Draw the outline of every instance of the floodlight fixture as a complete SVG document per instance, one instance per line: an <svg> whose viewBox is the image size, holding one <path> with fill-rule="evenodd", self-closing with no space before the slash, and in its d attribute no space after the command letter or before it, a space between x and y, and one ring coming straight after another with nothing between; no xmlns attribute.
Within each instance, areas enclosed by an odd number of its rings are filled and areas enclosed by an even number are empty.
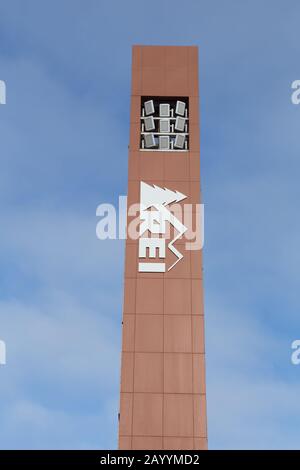
<svg viewBox="0 0 300 470"><path fill-rule="evenodd" d="M177 116L176 118L175 125L175 129L178 131L183 132L185 128L185 124L186 120L184 118Z"/></svg>
<svg viewBox="0 0 300 470"><path fill-rule="evenodd" d="M144 103L145 113L147 116L153 114L155 110L154 108L154 104L153 100L149 100Z"/></svg>
<svg viewBox="0 0 300 470"><path fill-rule="evenodd" d="M174 148L175 147L182 149L184 148L185 140L185 136L182 134L177 134L175 138Z"/></svg>
<svg viewBox="0 0 300 470"><path fill-rule="evenodd" d="M169 119L160 119L159 124L159 131L162 133L169 133L170 131L170 123Z"/></svg>
<svg viewBox="0 0 300 470"><path fill-rule="evenodd" d="M162 150L169 150L170 146L170 137L168 136L159 136L159 148Z"/></svg>
<svg viewBox="0 0 300 470"><path fill-rule="evenodd" d="M155 127L154 118L151 116L147 116L149 117L145 117L144 120L145 130L147 131L151 131L155 129Z"/></svg>
<svg viewBox="0 0 300 470"><path fill-rule="evenodd" d="M155 147L156 144L154 135L152 134L147 134L145 135L144 136L145 146L146 148L150 148Z"/></svg>
<svg viewBox="0 0 300 470"><path fill-rule="evenodd" d="M170 115L170 104L166 103L161 103L159 106L159 113L160 117L169 117Z"/></svg>
<svg viewBox="0 0 300 470"><path fill-rule="evenodd" d="M175 109L176 114L183 116L185 115L185 111L186 105L184 102L178 100L176 103L176 111Z"/></svg>

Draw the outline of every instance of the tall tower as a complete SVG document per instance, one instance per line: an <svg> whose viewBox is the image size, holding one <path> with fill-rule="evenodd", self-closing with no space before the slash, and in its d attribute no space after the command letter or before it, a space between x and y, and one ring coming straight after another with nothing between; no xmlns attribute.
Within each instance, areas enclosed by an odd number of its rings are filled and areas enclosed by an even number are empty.
<svg viewBox="0 0 300 470"><path fill-rule="evenodd" d="M119 449L207 449L204 326L201 243L191 243L192 231L201 232L200 179L199 107L198 84L198 47L133 46L132 55L132 77L129 158L127 233L125 265L120 411L119 420Z"/></svg>

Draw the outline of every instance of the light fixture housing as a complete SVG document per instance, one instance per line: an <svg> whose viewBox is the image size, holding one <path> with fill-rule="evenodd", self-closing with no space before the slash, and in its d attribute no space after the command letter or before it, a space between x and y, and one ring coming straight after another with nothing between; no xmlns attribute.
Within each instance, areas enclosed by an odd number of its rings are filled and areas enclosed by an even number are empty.
<svg viewBox="0 0 300 470"><path fill-rule="evenodd" d="M176 111L175 109L176 114L183 116L185 115L186 104L182 101L178 100L176 103Z"/></svg>
<svg viewBox="0 0 300 470"><path fill-rule="evenodd" d="M147 148L151 148L156 146L155 138L153 134L146 134L144 135L145 147Z"/></svg>
<svg viewBox="0 0 300 470"><path fill-rule="evenodd" d="M160 133L169 133L170 131L170 123L169 119L160 119L159 124L159 129Z"/></svg>
<svg viewBox="0 0 300 470"><path fill-rule="evenodd" d="M154 107L154 103L153 100L149 100L144 103L144 107L146 116L148 116L154 113L155 109Z"/></svg>
<svg viewBox="0 0 300 470"><path fill-rule="evenodd" d="M170 148L170 137L168 136L159 136L159 149L164 150L169 150Z"/></svg>
<svg viewBox="0 0 300 470"><path fill-rule="evenodd" d="M155 124L153 116L147 116L149 117L145 117L144 120L145 130L147 131L151 131L155 129Z"/></svg>
<svg viewBox="0 0 300 470"><path fill-rule="evenodd" d="M160 117L169 117L170 115L170 104L166 103L161 103L159 106L159 113Z"/></svg>
<svg viewBox="0 0 300 470"><path fill-rule="evenodd" d="M182 134L177 134L175 138L174 147L182 149L184 148L185 140L185 136Z"/></svg>
<svg viewBox="0 0 300 470"><path fill-rule="evenodd" d="M141 151L151 150L152 152L161 151L180 152L189 151L190 136L189 135L189 98L182 96L148 96L141 97L140 108L140 136L139 147Z"/></svg>
<svg viewBox="0 0 300 470"><path fill-rule="evenodd" d="M185 122L186 122L185 118L183 118L179 116L177 116L176 119L175 124L175 128L177 131L184 132L185 126Z"/></svg>

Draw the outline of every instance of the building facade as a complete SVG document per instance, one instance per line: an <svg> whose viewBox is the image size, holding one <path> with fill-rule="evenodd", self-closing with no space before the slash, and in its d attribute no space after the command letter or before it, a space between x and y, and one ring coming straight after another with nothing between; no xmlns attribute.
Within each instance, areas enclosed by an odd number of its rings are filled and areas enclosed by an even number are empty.
<svg viewBox="0 0 300 470"><path fill-rule="evenodd" d="M132 53L132 77L128 185L128 205L122 334L121 383L119 425L119 449L207 449L204 322L202 272L202 245L198 235L203 229L200 190L200 146L199 125L198 48L181 46L134 46ZM193 238L193 232L199 233Z"/></svg>

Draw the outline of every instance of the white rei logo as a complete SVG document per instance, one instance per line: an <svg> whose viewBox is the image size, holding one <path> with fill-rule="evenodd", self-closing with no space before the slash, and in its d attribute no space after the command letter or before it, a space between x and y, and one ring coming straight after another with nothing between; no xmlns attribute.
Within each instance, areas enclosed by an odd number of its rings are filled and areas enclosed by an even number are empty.
<svg viewBox="0 0 300 470"><path fill-rule="evenodd" d="M167 222L174 227L178 233L168 244L168 247L178 259L167 269L170 270L183 258L183 254L174 247L174 243L188 230L170 211L167 207L173 203L177 203L187 198L187 196L177 191L173 191L166 188L161 188L155 185L152 186L142 181L140 187L140 218L141 222L139 232L139 258L142 259L146 258L147 249L149 249L149 258L156 258L156 253L158 249L158 258L163 260L166 256L166 239L158 236L166 234L166 224ZM166 272L166 262L139 262L138 268L139 272ZM153 235L157 235L157 237L152 237L142 236L148 231Z"/></svg>

